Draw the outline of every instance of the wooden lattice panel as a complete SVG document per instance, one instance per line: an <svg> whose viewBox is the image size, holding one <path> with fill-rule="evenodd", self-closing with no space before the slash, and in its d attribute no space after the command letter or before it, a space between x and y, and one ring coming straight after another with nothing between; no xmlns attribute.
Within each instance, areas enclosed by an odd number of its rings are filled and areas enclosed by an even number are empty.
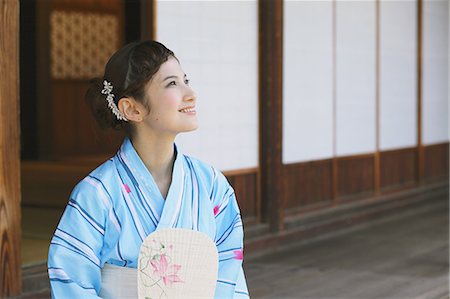
<svg viewBox="0 0 450 299"><path fill-rule="evenodd" d="M116 15L94 13L78 12L56 11L51 12L50 24L51 32L51 73L52 79L87 79L103 75L105 63L118 47L119 38L118 33L118 19Z"/></svg>

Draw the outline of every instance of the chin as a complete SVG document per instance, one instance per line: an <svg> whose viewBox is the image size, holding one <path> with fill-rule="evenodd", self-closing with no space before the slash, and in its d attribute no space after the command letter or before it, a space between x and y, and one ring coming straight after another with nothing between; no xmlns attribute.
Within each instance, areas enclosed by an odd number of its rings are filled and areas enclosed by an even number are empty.
<svg viewBox="0 0 450 299"><path fill-rule="evenodd" d="M184 127L183 125L183 130L181 131L185 132L189 132L194 131L198 128L199 125L197 119L196 121L188 122L190 123L185 123Z"/></svg>
<svg viewBox="0 0 450 299"><path fill-rule="evenodd" d="M185 129L183 132L189 132L197 130L198 126L198 124L194 124L196 125L190 126L190 127Z"/></svg>

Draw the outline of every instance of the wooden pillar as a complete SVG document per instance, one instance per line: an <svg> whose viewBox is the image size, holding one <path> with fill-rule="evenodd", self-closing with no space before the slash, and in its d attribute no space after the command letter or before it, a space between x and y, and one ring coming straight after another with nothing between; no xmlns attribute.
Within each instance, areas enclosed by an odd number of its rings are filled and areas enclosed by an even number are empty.
<svg viewBox="0 0 450 299"><path fill-rule="evenodd" d="M376 24L375 29L375 45L376 49L375 51L376 55L375 60L375 91L376 113L376 150L374 154L374 195L379 196L381 192L381 172L380 149L380 65L381 61L380 54L380 31L381 27L380 22L380 4L381 6L380 0L376 0L375 17Z"/></svg>
<svg viewBox="0 0 450 299"><path fill-rule="evenodd" d="M141 40L151 40L155 38L156 34L155 29L156 31L156 17L155 10L156 0L141 0L140 4L141 20Z"/></svg>
<svg viewBox="0 0 450 299"><path fill-rule="evenodd" d="M19 113L19 67L18 63L19 47L19 4L18 0L0 1L0 120L0 239L0 298L10 297L19 294L21 289L21 272L20 239L21 232L20 190Z"/></svg>
<svg viewBox="0 0 450 299"><path fill-rule="evenodd" d="M424 176L424 150L422 142L423 137L422 134L422 53L423 25L423 15L422 11L423 7L423 0L418 0L417 3L417 173L417 178L416 180L417 184L421 184L423 180Z"/></svg>
<svg viewBox="0 0 450 299"><path fill-rule="evenodd" d="M333 0L332 3L332 89L333 115L332 126L333 144L332 171L331 179L332 191L332 202L335 207L338 203L339 198L338 189L338 174L337 151L337 50L336 52L337 44L337 0Z"/></svg>
<svg viewBox="0 0 450 299"><path fill-rule="evenodd" d="M284 186L282 158L282 67L283 60L282 58L283 50L283 0L259 0L259 87L260 109L260 145L261 191L263 214L263 220L269 222L271 231L279 231L284 229Z"/></svg>

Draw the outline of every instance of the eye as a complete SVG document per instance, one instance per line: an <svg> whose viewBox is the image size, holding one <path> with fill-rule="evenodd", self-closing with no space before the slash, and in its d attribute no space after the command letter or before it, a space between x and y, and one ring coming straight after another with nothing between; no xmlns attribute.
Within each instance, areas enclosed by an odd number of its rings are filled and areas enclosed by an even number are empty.
<svg viewBox="0 0 450 299"><path fill-rule="evenodd" d="M189 85L190 81L189 79L185 79L184 82L186 85Z"/></svg>
<svg viewBox="0 0 450 299"><path fill-rule="evenodd" d="M176 86L176 81L172 81L168 83L167 87L172 86Z"/></svg>

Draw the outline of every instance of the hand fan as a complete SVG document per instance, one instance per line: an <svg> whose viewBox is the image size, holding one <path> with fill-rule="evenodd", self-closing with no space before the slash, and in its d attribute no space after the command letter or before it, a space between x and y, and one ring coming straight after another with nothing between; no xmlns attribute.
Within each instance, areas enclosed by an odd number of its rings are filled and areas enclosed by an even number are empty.
<svg viewBox="0 0 450 299"><path fill-rule="evenodd" d="M213 298L217 279L218 267L218 254L217 249L213 241L206 234L196 231L186 229L172 228L168 228L158 230L150 234L144 241L141 247L138 262L138 295L139 299L187 298Z"/></svg>

